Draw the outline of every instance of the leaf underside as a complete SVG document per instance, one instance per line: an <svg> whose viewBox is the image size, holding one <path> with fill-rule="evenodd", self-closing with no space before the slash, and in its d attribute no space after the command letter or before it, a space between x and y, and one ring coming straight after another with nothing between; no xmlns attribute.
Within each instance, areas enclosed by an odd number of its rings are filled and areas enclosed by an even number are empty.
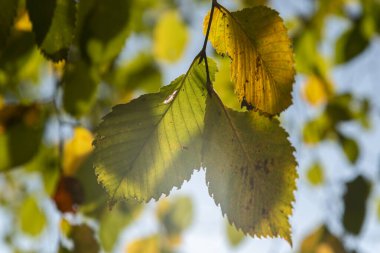
<svg viewBox="0 0 380 253"><path fill-rule="evenodd" d="M291 47L291 42L287 34L287 30L277 12L267 7L261 6L230 13L223 7L218 5L215 9L210 32L209 39L213 46L219 54L226 54L232 59L231 70L231 78L235 84L235 91L243 105L265 114L272 115L278 114L284 110L292 103L291 98L291 93L295 75L293 55ZM206 31L209 18L209 14L205 19L204 26L204 31Z"/></svg>
<svg viewBox="0 0 380 253"><path fill-rule="evenodd" d="M291 243L290 228L288 217L292 212L292 204L296 187L295 182L297 176L295 159L293 155L294 149L287 139L288 135L280 126L278 120L264 117L255 112L237 112L225 107L216 95L208 99L206 109L203 155L203 165L206 169L206 177L210 194L214 199L216 204L220 204L223 214L226 214L230 222L247 234L260 237L282 237Z"/></svg>
<svg viewBox="0 0 380 253"><path fill-rule="evenodd" d="M111 113L105 116L97 131L97 135L94 142L95 148L95 166L98 179L105 187L111 197L111 203L122 198L135 198L141 201L147 201L153 198L157 199L163 194L167 194L174 186L179 187L185 180L189 180L194 169L199 169L201 165L201 157L202 133L204 126L204 120L207 92L205 88L206 76L204 63L198 65L195 61L187 74L178 78L169 85L162 88L159 93L143 95L129 103L114 107ZM210 67L210 73L213 78L216 66L213 62Z"/></svg>

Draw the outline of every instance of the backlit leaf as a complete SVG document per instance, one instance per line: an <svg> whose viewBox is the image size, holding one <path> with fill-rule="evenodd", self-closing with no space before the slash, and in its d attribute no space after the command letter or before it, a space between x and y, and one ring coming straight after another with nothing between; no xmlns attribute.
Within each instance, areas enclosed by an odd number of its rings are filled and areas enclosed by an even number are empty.
<svg viewBox="0 0 380 253"><path fill-rule="evenodd" d="M369 181L367 181L363 176L359 176L352 181L347 183L346 187L347 187L346 193L344 195L344 211L342 219L344 227L346 231L357 236L360 232L365 218L366 210L366 205L369 194L371 189L371 185Z"/></svg>
<svg viewBox="0 0 380 253"><path fill-rule="evenodd" d="M322 226L314 231L304 239L301 245L300 253L348 253L344 247L344 246L340 239L333 235L326 226Z"/></svg>
<svg viewBox="0 0 380 253"><path fill-rule="evenodd" d="M315 186L323 184L324 180L324 171L322 167L319 163L315 163L308 169L307 174L307 178L310 183Z"/></svg>
<svg viewBox="0 0 380 253"><path fill-rule="evenodd" d="M145 202L152 198L157 199L163 194L168 194L173 186L180 187L184 181L189 179L194 169L199 169L201 165L201 148L202 142L201 135L203 128L207 92L204 86L206 82L206 76L204 62L200 66L195 61L187 73L173 81L170 85L163 87L159 93L143 95L127 104L119 105L113 108L112 112L104 117L103 121L96 131L97 135L94 142L95 148L95 165L98 179L105 187L111 197L111 201L123 198L136 198ZM211 63L210 70L213 79L216 65Z"/></svg>
<svg viewBox="0 0 380 253"><path fill-rule="evenodd" d="M188 40L188 33L186 25L183 22L178 12L174 10L170 10L163 14L158 21L154 30L154 47L153 49L155 57L159 59L165 60L169 62L174 62L181 58L182 56Z"/></svg>
<svg viewBox="0 0 380 253"><path fill-rule="evenodd" d="M229 221L246 234L261 237L282 237L291 243L290 227L288 217L292 212L292 202L294 198L293 192L296 188L295 181L297 177L296 162L293 154L294 150L287 138L287 133L281 128L277 119L270 119L262 116L255 112L238 112L225 108L215 93L207 102L205 124L205 143L203 149L203 165L206 169L206 179L208 183L209 192L217 204L220 204L223 214L227 215Z"/></svg>
<svg viewBox="0 0 380 253"><path fill-rule="evenodd" d="M20 208L19 218L20 226L21 230L25 233L31 236L36 236L40 235L46 226L47 224L46 216L45 214L39 206L35 197L31 196L28 196L24 201Z"/></svg>
<svg viewBox="0 0 380 253"><path fill-rule="evenodd" d="M9 33L13 24L16 14L19 1L17 0L0 0L0 49L0 53L1 53L5 46L8 40Z"/></svg>
<svg viewBox="0 0 380 253"><path fill-rule="evenodd" d="M291 47L291 43L282 19L279 16L277 12L267 7L261 6L231 13L219 6L215 10L212 22L209 39L216 50L219 54L226 54L232 59L231 72L231 76L236 86L235 90L238 96L240 101L245 101L248 106L270 115L278 114L284 110L292 103L291 98L291 93L294 80L295 71L293 65L293 53ZM206 30L209 16L206 16L204 30Z"/></svg>
<svg viewBox="0 0 380 253"><path fill-rule="evenodd" d="M232 225L227 221L226 224L226 233L228 241L230 244L230 245L235 247L239 245L244 240L245 236L243 232L238 230Z"/></svg>
<svg viewBox="0 0 380 253"><path fill-rule="evenodd" d="M71 139L65 142L64 151L63 170L65 175L69 176L73 176L92 150L92 145L93 137L91 132L85 128L81 127L75 127L73 135Z"/></svg>
<svg viewBox="0 0 380 253"><path fill-rule="evenodd" d="M314 106L317 106L326 102L333 93L334 89L333 85L330 81L326 80L323 78L316 75L312 75L308 77L308 79L303 87L303 96L307 102Z"/></svg>
<svg viewBox="0 0 380 253"><path fill-rule="evenodd" d="M347 158L350 163L355 164L360 154L360 149L357 142L354 139L350 138L347 137L341 134L339 134L339 141L342 147L342 149Z"/></svg>
<svg viewBox="0 0 380 253"><path fill-rule="evenodd" d="M54 61L58 61L67 58L68 51L73 39L74 35L76 12L76 4L74 0L27 0L27 6L35 35L36 41L43 54Z"/></svg>
<svg viewBox="0 0 380 253"><path fill-rule="evenodd" d="M161 252L160 245L159 237L155 235L152 236L140 239L137 240L128 245L125 252L128 253L159 253Z"/></svg>

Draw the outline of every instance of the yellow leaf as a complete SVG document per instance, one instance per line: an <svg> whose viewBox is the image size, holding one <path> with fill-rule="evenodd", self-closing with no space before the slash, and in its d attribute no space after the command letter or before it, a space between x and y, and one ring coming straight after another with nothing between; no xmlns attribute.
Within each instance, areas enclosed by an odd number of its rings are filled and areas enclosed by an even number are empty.
<svg viewBox="0 0 380 253"><path fill-rule="evenodd" d="M182 56L188 40L188 31L186 26L183 22L178 12L174 10L170 10L163 14L157 24L154 30L154 54L156 58L168 61L169 62L174 62L181 58Z"/></svg>
<svg viewBox="0 0 380 253"><path fill-rule="evenodd" d="M308 169L307 174L307 178L310 183L314 186L320 185L323 184L324 180L324 173L323 169L319 163L315 163Z"/></svg>
<svg viewBox="0 0 380 253"><path fill-rule="evenodd" d="M262 6L255 7L236 12L231 13L222 6L218 5L215 9L210 32L209 39L218 53L223 55L226 54L232 59L231 72L231 76L236 86L235 90L240 101L247 105L248 108L252 108L266 114L273 115L280 113L284 110L292 103L291 98L291 93L293 85L295 72L294 67L293 52L291 48L291 43L282 19L279 16L277 12L269 8ZM209 18L209 14L205 19L204 31L206 31Z"/></svg>
<svg viewBox="0 0 380 253"><path fill-rule="evenodd" d="M29 17L28 12L24 11L23 12L19 18L17 20L15 24L15 29L21 31L32 31L32 24Z"/></svg>
<svg viewBox="0 0 380 253"><path fill-rule="evenodd" d="M330 82L319 77L315 75L311 75L307 80L304 86L303 87L302 94L305 100L310 104L314 106L317 106L326 102L327 102L328 98L333 94L334 90L333 84Z"/></svg>
<svg viewBox="0 0 380 253"><path fill-rule="evenodd" d="M157 236L152 236L147 238L139 239L137 240L128 245L125 252L128 253L158 253L162 252L160 250L159 240Z"/></svg>
<svg viewBox="0 0 380 253"><path fill-rule="evenodd" d="M46 216L39 206L36 199L32 196L29 196L29 197L25 199L21 207L20 206L19 220L22 231L31 236L36 236L40 235L43 231L47 224Z"/></svg>
<svg viewBox="0 0 380 253"><path fill-rule="evenodd" d="M72 138L65 143L64 152L64 160L63 165L64 175L71 176L75 174L77 170L87 157L92 150L92 142L93 138L92 133L85 128L81 127L74 128L74 134Z"/></svg>

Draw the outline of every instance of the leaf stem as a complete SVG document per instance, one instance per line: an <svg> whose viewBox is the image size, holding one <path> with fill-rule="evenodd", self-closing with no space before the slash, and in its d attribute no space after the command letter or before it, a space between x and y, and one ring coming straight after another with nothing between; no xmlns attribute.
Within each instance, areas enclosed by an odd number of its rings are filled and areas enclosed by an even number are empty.
<svg viewBox="0 0 380 253"><path fill-rule="evenodd" d="M198 64L200 64L204 59L205 61L206 73L207 79L206 86L209 94L211 97L213 88L212 89L212 84L210 76L208 63L206 50L208 41L209 34L211 29L211 24L213 19L214 11L215 7L219 6L217 0L212 0L212 4L210 13L210 17L209 17L207 29L203 45L201 50L197 56L196 58L200 57L199 58L199 60Z"/></svg>

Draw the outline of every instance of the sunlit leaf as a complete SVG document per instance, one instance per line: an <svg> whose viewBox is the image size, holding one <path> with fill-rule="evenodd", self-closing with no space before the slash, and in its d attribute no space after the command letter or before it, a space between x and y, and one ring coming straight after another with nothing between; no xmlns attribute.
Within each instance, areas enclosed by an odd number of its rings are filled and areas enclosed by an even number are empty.
<svg viewBox="0 0 380 253"><path fill-rule="evenodd" d="M231 72L231 76L236 86L235 90L239 98L239 100L260 111L270 115L278 114L284 110L292 103L291 98L291 93L294 80L295 71L293 65L293 53L291 47L291 43L282 20L279 16L277 12L264 6L260 6L236 12L230 13L222 7L216 8L212 22L209 39L218 53L223 54L227 54L232 59ZM206 30L209 17L208 15L205 20L204 32Z"/></svg>
<svg viewBox="0 0 380 253"><path fill-rule="evenodd" d="M340 239L335 236L330 232L326 226L321 226L305 238L301 244L300 253L348 253L344 247L344 246Z"/></svg>
<svg viewBox="0 0 380 253"><path fill-rule="evenodd" d="M297 177L296 162L293 154L294 150L287 138L287 133L281 128L277 119L270 119L262 116L255 112L237 112L225 107L214 92L212 99L208 99L206 110L203 155L203 165L206 169L206 179L208 183L209 192L217 204L220 204L223 214L226 214L230 222L247 234L260 237L282 237L291 243L290 226L288 217L292 212L293 193L296 187L295 181Z"/></svg>
<svg viewBox="0 0 380 253"><path fill-rule="evenodd" d="M36 105L25 106L23 105L6 105L0 109L0 171L9 169L23 164L29 161L37 154L39 146L40 145L44 127L43 120L43 113L40 107Z"/></svg>
<svg viewBox="0 0 380 253"><path fill-rule="evenodd" d="M153 47L154 54L158 59L165 60L169 62L174 62L181 58L184 52L188 39L188 33L186 25L183 22L178 12L174 10L170 10L163 14L158 21L154 30L154 49Z"/></svg>
<svg viewBox="0 0 380 253"><path fill-rule="evenodd" d="M227 221L226 224L226 233L228 241L230 244L230 245L235 247L241 244L242 241L244 240L245 236L243 232L238 230L232 225Z"/></svg>
<svg viewBox="0 0 380 253"><path fill-rule="evenodd" d="M16 20L16 23L14 24L14 28L19 31L28 31L26 32L32 31L32 24L30 20L28 12L25 10L24 9Z"/></svg>
<svg viewBox="0 0 380 253"><path fill-rule="evenodd" d="M167 235L171 236L175 235L179 235L184 230L192 223L193 217L193 206L192 202L190 198L185 196L183 197L178 197L174 199L174 200L170 202L165 200L161 200L158 205L157 214L161 222L165 228Z"/></svg>
<svg viewBox="0 0 380 253"><path fill-rule="evenodd" d="M304 86L303 87L303 96L307 102L314 106L317 106L326 102L333 93L334 89L334 87L332 83L316 75L313 75L309 76Z"/></svg>
<svg viewBox="0 0 380 253"><path fill-rule="evenodd" d="M0 51L0 55L8 40L9 33L14 21L17 12L17 8L19 1L17 0L0 0Z"/></svg>
<svg viewBox="0 0 380 253"><path fill-rule="evenodd" d="M125 252L128 253L160 253L161 251L160 246L159 237L155 235L152 236L140 239L134 241L128 245Z"/></svg>
<svg viewBox="0 0 380 253"><path fill-rule="evenodd" d="M344 195L344 211L342 219L344 227L346 231L357 236L360 232L365 218L366 210L366 205L367 201L371 188L370 182L363 177L359 176L352 181L347 183L346 187L347 187L346 193Z"/></svg>
<svg viewBox="0 0 380 253"><path fill-rule="evenodd" d="M74 0L26 0L29 15L33 25L33 30L35 34L36 41L43 54L54 61L58 61L67 58L68 51L73 39L76 20L76 4Z"/></svg>
<svg viewBox="0 0 380 253"><path fill-rule="evenodd" d="M88 156L92 150L92 145L93 137L91 132L85 128L81 127L75 127L73 135L71 139L65 142L64 150L63 171L65 175L69 176L73 176L84 161Z"/></svg>
<svg viewBox="0 0 380 253"><path fill-rule="evenodd" d="M131 4L132 1L118 0L113 1L112 4L106 1L85 0L87 1L80 1L78 10L79 20L79 42L83 55L93 63L97 65L101 65L108 64L115 59L120 52L125 43L125 41L130 32L129 23Z"/></svg>
<svg viewBox="0 0 380 253"><path fill-rule="evenodd" d="M204 63L199 65L195 61L187 73L173 81L170 85L166 86L158 93L144 95L128 103L114 107L111 113L105 116L97 131L97 135L94 142L95 148L95 165L98 179L105 187L111 197L111 201L128 197L146 201L152 198L157 199L163 194L168 194L173 187L180 187L184 180L189 180L194 169L199 169L201 165L201 148L202 142L201 135L203 128L207 92L205 88L206 76ZM210 62L210 69L212 77L216 66Z"/></svg>
<svg viewBox="0 0 380 253"><path fill-rule="evenodd" d="M218 95L226 106L233 109L237 110L241 110L241 105L238 99L234 93L234 85L230 78L231 71L230 70L230 60L226 58L221 58L218 65L218 71L215 76L215 81L213 84L213 86L216 91Z"/></svg>
<svg viewBox="0 0 380 253"><path fill-rule="evenodd" d="M73 64L67 65L63 78L63 106L66 111L75 117L79 117L89 112L95 102L98 88L99 81L99 77L97 71L82 60Z"/></svg>
<svg viewBox="0 0 380 253"><path fill-rule="evenodd" d="M308 169L307 174L307 178L310 183L315 186L316 186L320 185L324 183L324 171L322 167L319 163L315 163Z"/></svg>
<svg viewBox="0 0 380 253"><path fill-rule="evenodd" d="M42 210L37 202L37 200L32 196L28 196L24 201L20 208L19 218L20 226L21 230L25 233L31 236L37 236L41 234L45 228L47 224L47 221L45 213Z"/></svg>

